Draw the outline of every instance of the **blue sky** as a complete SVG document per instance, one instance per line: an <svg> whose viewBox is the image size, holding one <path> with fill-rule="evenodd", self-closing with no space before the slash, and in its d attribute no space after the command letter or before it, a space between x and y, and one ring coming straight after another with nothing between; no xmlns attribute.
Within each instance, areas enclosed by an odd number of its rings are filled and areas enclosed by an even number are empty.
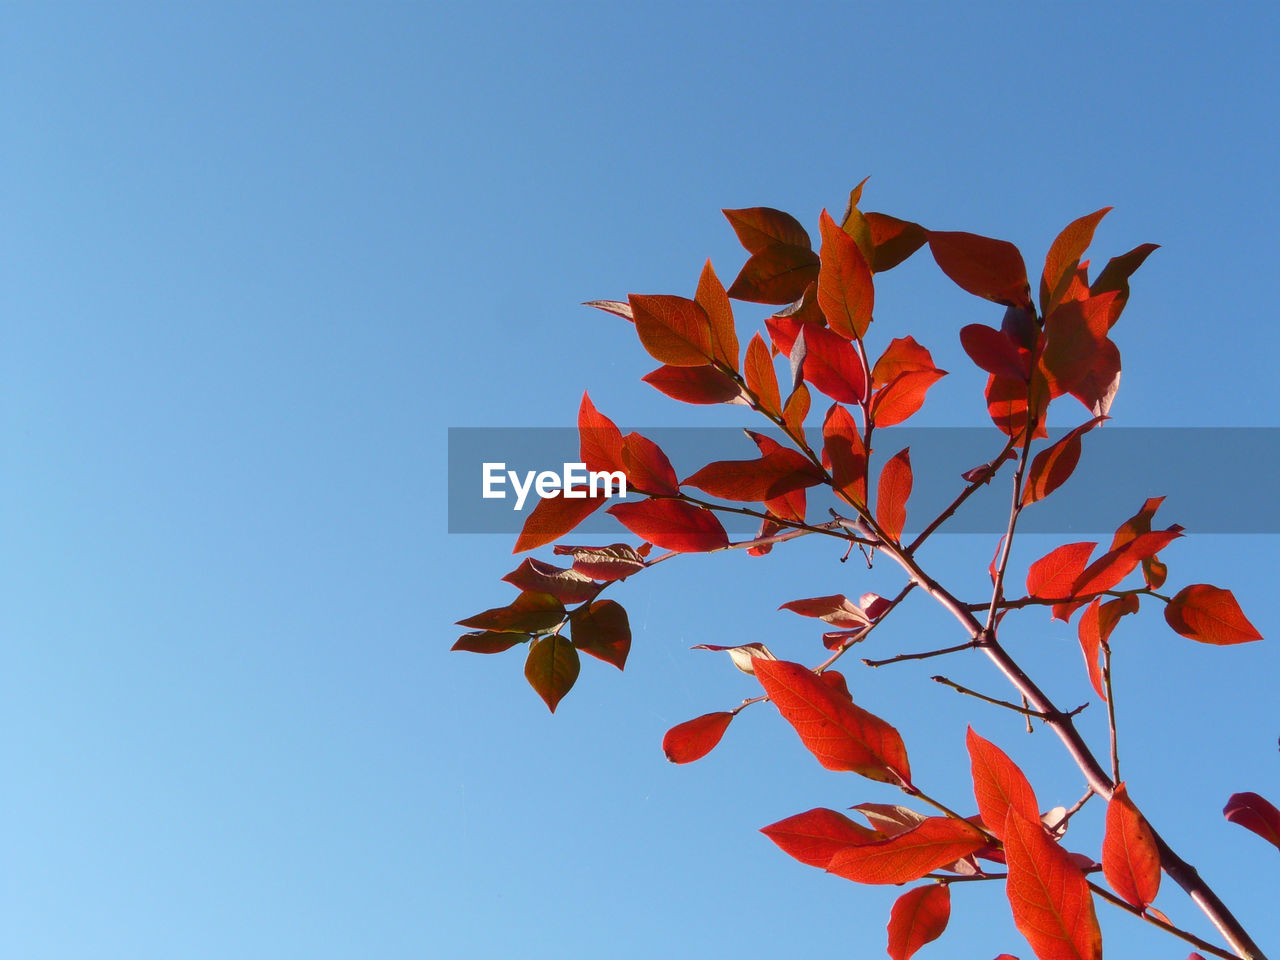
<svg viewBox="0 0 1280 960"><path fill-rule="evenodd" d="M446 428L570 425L583 389L622 424L740 423L739 411L680 408L637 380L653 366L622 322L577 304L633 292L690 293L706 256L729 279L743 258L719 208L770 204L815 222L867 174L867 208L1016 241L1034 266L1061 225L1103 205L1116 205L1094 243L1097 258L1158 241L1116 335L1126 363L1115 419L1127 426L1280 426L1274 324L1277 12L1260 4L598 4L9 4L0 9L1 230L4 554L0 926L11 957L748 957L838 950L878 956L893 889L862 889L790 861L755 830L806 808L894 798L875 784L821 770L775 715L744 713L715 754L688 768L666 764L658 745L667 726L752 694L751 680L689 645L766 640L780 656L815 660L818 634L776 604L816 593L895 589L890 570L857 575L821 545L802 542L761 562L735 555L673 561L617 591L637 634L625 676L593 661L554 718L525 686L518 653L489 658L449 653L456 619L505 600L510 537L446 535ZM1153 611L1117 635L1119 707L1131 792L1264 943L1277 943L1269 848L1219 815L1228 794L1250 789L1278 799L1273 536L1200 536L1170 548L1171 585L1208 581L1233 588L1267 643L1213 650L1172 635ZM848 670L856 697L897 724L933 792L966 806L965 721L1024 763L1043 800L1071 802L1084 786L1053 740L929 684L932 669ZM950 371L917 422L938 427L983 424L978 376L958 348L959 326L999 319L919 258L883 278L876 333L916 335ZM996 889L956 891L952 929L921 958L1028 957ZM1073 631L1028 616L1017 650L1065 702L1088 697ZM993 538L949 536L929 554L941 578L979 590ZM873 655L955 641L948 620L921 604L876 637ZM1100 907L1111 956L1180 954L1134 919ZM1206 927L1168 881L1158 905L1200 933ZM1001 692L981 663L956 662L954 678ZM1024 565L1064 538L1037 537L1014 554ZM1081 726L1105 737L1096 706Z"/></svg>

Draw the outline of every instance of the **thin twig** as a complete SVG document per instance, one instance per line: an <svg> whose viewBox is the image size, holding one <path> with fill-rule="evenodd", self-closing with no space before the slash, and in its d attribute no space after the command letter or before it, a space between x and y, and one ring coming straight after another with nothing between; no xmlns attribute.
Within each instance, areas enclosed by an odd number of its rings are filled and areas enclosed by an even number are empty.
<svg viewBox="0 0 1280 960"><path fill-rule="evenodd" d="M940 649L916 653L901 654L887 659L877 660L863 659L863 663L867 666L877 668L882 666L905 661L926 659L975 648L977 644L971 641L966 643Z"/></svg>
<svg viewBox="0 0 1280 960"><path fill-rule="evenodd" d="M1101 645L1103 653L1102 675L1107 706L1111 768L1112 781L1118 784L1120 779L1117 730L1111 667L1111 651L1108 643L1104 640Z"/></svg>
<svg viewBox="0 0 1280 960"><path fill-rule="evenodd" d="M977 490L991 481L1004 463L1016 442L1016 437L1011 436L999 455L988 464L988 469L966 486L950 505L934 518L914 540L903 549L910 556L939 527L954 514L965 501Z"/></svg>

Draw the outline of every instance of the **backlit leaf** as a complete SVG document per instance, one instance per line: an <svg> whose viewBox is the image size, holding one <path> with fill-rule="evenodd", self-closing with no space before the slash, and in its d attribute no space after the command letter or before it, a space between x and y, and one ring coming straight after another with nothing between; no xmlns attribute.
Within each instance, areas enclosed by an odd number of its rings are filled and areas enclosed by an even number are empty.
<svg viewBox="0 0 1280 960"><path fill-rule="evenodd" d="M577 497L567 497L563 489L548 497L540 498L526 518L512 552L517 553L529 551L551 542L570 532L607 501L607 497L595 495L599 489L574 488L573 492L585 495Z"/></svg>
<svg viewBox="0 0 1280 960"><path fill-rule="evenodd" d="M530 557L524 559L518 568L501 578L521 590L550 594L563 603L574 604L593 598L599 589L589 576L576 570L558 567Z"/></svg>
<svg viewBox="0 0 1280 960"><path fill-rule="evenodd" d="M703 366L713 360L711 325L705 309L694 301L671 295L633 295L628 296L634 315L636 328L642 344L651 356L663 363L678 366Z"/></svg>
<svg viewBox="0 0 1280 960"><path fill-rule="evenodd" d="M1175 632L1200 642L1219 645L1227 645L1262 640L1261 636L1243 613L1231 591L1204 584L1195 584L1182 589L1165 608L1165 618Z"/></svg>
<svg viewBox="0 0 1280 960"><path fill-rule="evenodd" d="M972 854L986 845L986 838L978 829L965 821L946 817L929 817L914 827L892 837L837 852L826 866L829 872L860 883L877 884L897 884L909 882Z"/></svg>
<svg viewBox="0 0 1280 960"><path fill-rule="evenodd" d="M817 290L818 302L832 330L847 339L862 339L872 319L874 289L871 271L854 238L834 222L825 210L821 213L820 224L822 238L821 261Z"/></svg>
<svg viewBox="0 0 1280 960"><path fill-rule="evenodd" d="M590 471L612 472L624 470L622 455L623 442L621 432L612 420L597 411L590 399L588 394L584 392L578 416L578 425L580 441L580 458Z"/></svg>
<svg viewBox="0 0 1280 960"><path fill-rule="evenodd" d="M781 413L781 402L776 373L770 353L762 338L756 332L748 345L745 363L745 378L748 389L756 396L762 408L768 413L776 417Z"/></svg>
<svg viewBox="0 0 1280 960"><path fill-rule="evenodd" d="M975 796L982 821L998 837L1011 810L1035 825L1040 822L1039 808L1034 791L1024 774L1002 750L978 735L970 727L967 732L966 742L971 761L971 770Z"/></svg>
<svg viewBox="0 0 1280 960"><path fill-rule="evenodd" d="M866 212L864 218L870 232L874 249L871 261L872 271L878 273L891 269L907 259L927 241L928 232L919 224L876 212Z"/></svg>
<svg viewBox="0 0 1280 960"><path fill-rule="evenodd" d="M725 290L708 259L701 274L694 300L703 308L710 322L713 359L717 360L734 370L738 370L739 350L731 304Z"/></svg>
<svg viewBox="0 0 1280 960"><path fill-rule="evenodd" d="M871 408L871 421L878 426L885 427L899 424L914 415L923 405L928 389L946 374L945 370L935 370L903 372L888 384L876 392Z"/></svg>
<svg viewBox="0 0 1280 960"><path fill-rule="evenodd" d="M727 209L722 211L730 223L744 248L750 253L756 253L770 246L779 243L808 248L812 245L809 236L801 223L792 216L782 211L766 207Z"/></svg>
<svg viewBox="0 0 1280 960"><path fill-rule="evenodd" d="M679 552L702 552L722 548L728 545L728 538L718 518L706 509L683 501L646 499L642 501L617 503L607 511L633 533L664 549Z"/></svg>
<svg viewBox="0 0 1280 960"><path fill-rule="evenodd" d="M546 592L522 592L511 604L504 607L491 609L457 622L461 626L479 630L518 633L533 633L549 629L561 622L565 613L563 603Z"/></svg>
<svg viewBox="0 0 1280 960"><path fill-rule="evenodd" d="M862 826L834 810L823 808L816 808L764 827L760 830L783 851L802 863L824 869L836 853L843 849L880 839L880 833Z"/></svg>
<svg viewBox="0 0 1280 960"><path fill-rule="evenodd" d="M1081 437L1107 418L1097 417L1070 431L1056 442L1038 453L1032 461L1023 491L1022 501L1024 506L1042 500L1063 484L1071 475L1078 463L1081 453Z"/></svg>
<svg viewBox="0 0 1280 960"><path fill-rule="evenodd" d="M1024 381L1028 378L1030 366L1029 354L1021 349L1003 332L983 324L968 324L960 330L961 344L966 353L979 368L990 374L1015 380Z"/></svg>
<svg viewBox="0 0 1280 960"><path fill-rule="evenodd" d="M1058 235L1047 254L1040 287L1041 312L1045 315L1062 299L1074 275L1081 257L1091 242L1098 223L1112 208L1107 207L1079 218L1071 223Z"/></svg>
<svg viewBox="0 0 1280 960"><path fill-rule="evenodd" d="M944 932L950 918L951 900L948 885L931 884L909 890L897 899L892 908L888 925L888 952L892 960L909 960L922 945L937 939Z"/></svg>
<svg viewBox="0 0 1280 960"><path fill-rule="evenodd" d="M679 764L692 762L708 754L719 742L733 717L728 711L706 714L673 727L664 736L662 747L668 761Z"/></svg>
<svg viewBox="0 0 1280 960"><path fill-rule="evenodd" d="M781 714L796 730L804 744L826 769L854 771L875 781L910 784L910 770L905 749L898 731L884 721L854 704L833 690L809 669L793 662L756 660L755 665L756 676Z"/></svg>
<svg viewBox="0 0 1280 960"><path fill-rule="evenodd" d="M1026 587L1029 596L1041 599L1065 599L1070 596L1071 587L1086 567L1093 550L1097 547L1097 542L1076 542L1059 546L1032 564L1028 571Z"/></svg>
<svg viewBox="0 0 1280 960"><path fill-rule="evenodd" d="M1231 795L1223 811L1227 820L1252 831L1280 848L1280 810L1260 795L1252 792L1244 792Z"/></svg>
<svg viewBox="0 0 1280 960"><path fill-rule="evenodd" d="M570 622L573 645L581 652L623 669L631 646L631 634L628 617L624 608L614 601L605 599L593 602L585 611L575 613Z"/></svg>
<svg viewBox="0 0 1280 960"><path fill-rule="evenodd" d="M868 626L871 621L862 608L841 594L796 600L782 604L779 609L789 610L803 616L817 618L838 627L855 628Z"/></svg>
<svg viewBox="0 0 1280 960"><path fill-rule="evenodd" d="M1183 528L1175 524L1165 530L1141 534L1125 544L1110 551L1091 564L1077 579L1070 591L1071 596L1086 597L1110 590L1118 584L1144 560L1153 556L1179 536ZM1055 606L1054 616L1065 619L1086 600Z"/></svg>
<svg viewBox="0 0 1280 960"><path fill-rule="evenodd" d="M835 400L848 403L861 403L867 392L866 376L859 353L848 341L824 328L806 325L803 331L806 350L803 360L803 375L806 380L823 393Z"/></svg>
<svg viewBox="0 0 1280 960"><path fill-rule="evenodd" d="M730 297L744 301L777 305L789 304L801 298L807 287L819 278L819 255L806 247L778 243L753 253L741 269L728 291Z"/></svg>
<svg viewBox="0 0 1280 960"><path fill-rule="evenodd" d="M866 481L867 459L862 437L852 417L846 409L838 404L833 404L826 415L823 425L823 454L831 472L835 491L854 503L866 504Z"/></svg>
<svg viewBox="0 0 1280 960"><path fill-rule="evenodd" d="M708 464L686 479L684 484L704 491L714 497L743 502L761 502L782 496L792 491L813 486L825 481L825 474L806 457L797 451L780 447L774 451L754 460L716 461Z"/></svg>
<svg viewBox="0 0 1280 960"><path fill-rule="evenodd" d="M876 520L881 529L894 541L900 540L906 521L906 506L912 490L913 480L910 462L909 448L905 448L886 462L881 471L878 484L876 506Z"/></svg>
<svg viewBox="0 0 1280 960"><path fill-rule="evenodd" d="M1031 309L1030 291L1023 259L1016 247L1009 243L969 233L929 231L928 240L932 254L942 271L966 292L1001 304Z"/></svg>
<svg viewBox="0 0 1280 960"><path fill-rule="evenodd" d="M1084 875L1065 850L1049 838L1038 821L1029 821L1012 809L1006 819L1003 838L1008 870L1006 889L1015 924L1040 960L1102 960L1101 935L1087 882Z"/></svg>
<svg viewBox="0 0 1280 960"><path fill-rule="evenodd" d="M877 387L885 386L903 373L931 371L937 370L930 352L911 337L894 338L873 366L872 377L873 385Z"/></svg>
<svg viewBox="0 0 1280 960"><path fill-rule="evenodd" d="M628 482L628 490L634 489L647 494L666 496L678 496L679 488L677 476L668 458L657 444L638 433L632 431L623 438L622 459Z"/></svg>
<svg viewBox="0 0 1280 960"><path fill-rule="evenodd" d="M576 682L580 669L579 655L569 640L558 635L550 635L536 639L531 646L525 666L525 677L553 713L559 703Z"/></svg>
<svg viewBox="0 0 1280 960"><path fill-rule="evenodd" d="M730 402L738 398L740 391L739 387L729 376L712 366L682 367L664 365L641 378L666 395L683 402L694 404L713 404Z"/></svg>
<svg viewBox="0 0 1280 960"><path fill-rule="evenodd" d="M1108 328L1112 327L1117 321L1130 294L1129 279L1151 253L1158 249L1159 245L1150 243L1140 245L1127 253L1111 259L1091 286L1090 291L1094 296L1113 291L1118 294L1110 306L1110 313L1108 319Z"/></svg>
<svg viewBox="0 0 1280 960"><path fill-rule="evenodd" d="M644 568L644 557L634 548L624 542L604 546L580 546L558 545L553 549L556 555L568 555L573 557L573 570L594 580L609 582L625 578Z"/></svg>
<svg viewBox="0 0 1280 960"><path fill-rule="evenodd" d="M1101 859L1104 875L1108 883L1121 898L1143 910L1154 901L1160 884L1161 874L1160 856L1151 830L1128 796L1125 783L1118 783L1107 807L1105 831Z"/></svg>

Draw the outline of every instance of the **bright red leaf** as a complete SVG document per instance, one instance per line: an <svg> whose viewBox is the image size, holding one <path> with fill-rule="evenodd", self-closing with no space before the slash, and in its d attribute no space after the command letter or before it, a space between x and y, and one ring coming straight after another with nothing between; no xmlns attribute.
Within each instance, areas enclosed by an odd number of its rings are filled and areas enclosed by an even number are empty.
<svg viewBox="0 0 1280 960"><path fill-rule="evenodd" d="M1262 640L1261 636L1242 612L1231 591L1204 584L1195 584L1182 589L1165 608L1165 618L1175 632L1200 642L1221 645L1227 645Z"/></svg>
<svg viewBox="0 0 1280 960"><path fill-rule="evenodd" d="M909 336L893 339L873 366L872 377L873 387L883 387L904 373L933 371L937 370L930 352Z"/></svg>
<svg viewBox="0 0 1280 960"><path fill-rule="evenodd" d="M1260 795L1250 792L1244 792L1231 795L1223 811L1227 820L1252 831L1280 848L1280 810Z"/></svg>
<svg viewBox="0 0 1280 960"><path fill-rule="evenodd" d="M1078 463L1081 453L1081 437L1103 421L1106 417L1097 417L1070 431L1056 442L1038 453L1032 461L1024 487L1022 501L1024 506L1042 500L1063 484L1071 475Z"/></svg>
<svg viewBox="0 0 1280 960"><path fill-rule="evenodd" d="M884 721L854 704L835 691L811 670L793 662L757 660L755 666L756 676L781 714L796 730L804 744L826 769L854 771L875 781L910 784L910 770L905 748L898 731Z"/></svg>
<svg viewBox="0 0 1280 960"><path fill-rule="evenodd" d="M892 960L908 960L922 945L937 939L944 931L950 918L951 900L948 885L932 884L910 890L899 897L892 907L888 927L888 952Z"/></svg>
<svg viewBox="0 0 1280 960"><path fill-rule="evenodd" d="M881 839L881 834L862 826L836 811L824 808L816 808L785 819L760 829L764 834L786 853L802 863L825 869L832 857L841 850Z"/></svg>
<svg viewBox="0 0 1280 960"><path fill-rule="evenodd" d="M607 511L633 533L664 549L679 552L703 552L725 547L728 543L727 534L715 514L701 507L678 500L648 500L618 503Z"/></svg>
<svg viewBox="0 0 1280 960"><path fill-rule="evenodd" d="M1004 305L1032 309L1029 286L1024 261L1016 247L1007 242L964 232L947 232L929 231L928 241L935 260L946 275L967 292Z"/></svg>
<svg viewBox="0 0 1280 960"><path fill-rule="evenodd" d="M847 339L862 339L872 319L874 292L871 270L853 237L834 222L825 209L820 216L820 227L822 239L821 260L817 292L818 302L832 330Z"/></svg>
<svg viewBox="0 0 1280 960"><path fill-rule="evenodd" d="M780 497L792 491L813 486L824 481L825 475L806 457L797 451L781 447L755 460L729 461L717 461L706 465L683 482L688 485L704 491L712 496L735 501L760 502Z"/></svg>
<svg viewBox="0 0 1280 960"><path fill-rule="evenodd" d="M913 416L923 405L928 389L942 377L946 375L946 371L934 369L901 373L887 385L875 393L871 408L871 420L876 426L886 427L901 423Z"/></svg>
<svg viewBox="0 0 1280 960"><path fill-rule="evenodd" d="M1032 823L1040 824L1040 815L1035 793L1024 774L1002 750L978 735L970 727L967 731L966 742L971 761L971 770L975 796L982 821L991 832L999 836L1010 810Z"/></svg>
<svg viewBox="0 0 1280 960"><path fill-rule="evenodd" d="M1071 587L1083 572L1093 551L1097 546L1097 542L1078 542L1062 545L1029 566L1026 585L1028 595L1040 599L1065 599L1070 596Z"/></svg>
<svg viewBox="0 0 1280 960"><path fill-rule="evenodd" d="M665 394L679 401L694 404L714 404L730 402L740 395L740 388L729 376L712 366L682 367L664 365L640 378Z"/></svg>
<svg viewBox="0 0 1280 960"><path fill-rule="evenodd" d="M835 854L826 867L829 872L860 883L877 884L897 884L909 882L972 854L986 845L986 838L978 829L965 821L946 817L929 817L914 827L884 840L845 849Z"/></svg>
<svg viewBox="0 0 1280 960"><path fill-rule="evenodd" d="M1159 245L1147 243L1139 246L1125 254L1111 259L1091 286L1090 293L1096 296L1108 292L1115 291L1117 296L1110 305L1110 314L1108 318L1108 329L1117 322L1130 293L1129 279L1151 253L1158 249Z"/></svg>
<svg viewBox="0 0 1280 960"><path fill-rule="evenodd" d="M1024 381L1029 377L1030 357L1028 352L1021 350L1005 333L983 324L971 324L961 328L960 335L961 344L966 353L980 369L990 374L1014 380Z"/></svg>
<svg viewBox="0 0 1280 960"><path fill-rule="evenodd" d="M857 504L865 504L867 459L862 437L854 420L847 410L838 404L834 404L829 410L824 420L823 429L824 444L823 455L832 474L835 491Z"/></svg>
<svg viewBox="0 0 1280 960"><path fill-rule="evenodd" d="M1091 242L1098 223L1112 208L1107 207L1076 219L1060 233L1053 243L1047 255L1040 285L1041 312L1047 315L1055 304L1061 301L1074 276L1081 257Z"/></svg>
<svg viewBox="0 0 1280 960"><path fill-rule="evenodd" d="M1101 935L1087 882L1084 875L1065 850L1049 838L1038 821L1029 821L1012 809L1006 819L1003 839L1008 868L1006 889L1015 924L1040 960L1101 960Z"/></svg>
<svg viewBox="0 0 1280 960"><path fill-rule="evenodd" d="M584 392L578 415L578 425L580 441L580 460L585 463L588 470L607 473L624 470L622 455L623 442L621 432L612 420L597 411L590 399L588 394Z"/></svg>
<svg viewBox="0 0 1280 960"><path fill-rule="evenodd" d="M859 353L848 341L824 328L805 323L801 328L805 349L802 368L804 379L823 393L835 400L848 403L861 403L867 392L866 376Z"/></svg>
<svg viewBox="0 0 1280 960"><path fill-rule="evenodd" d="M876 517L878 525L894 541L900 540L906 521L906 506L912 490L913 479L910 461L909 448L905 448L886 462L881 471L877 488Z"/></svg>
<svg viewBox="0 0 1280 960"><path fill-rule="evenodd" d="M680 724L668 730L663 739L662 749L669 761L680 764L692 762L708 754L719 742L733 717L730 712L717 712L704 715Z"/></svg>
<svg viewBox="0 0 1280 960"><path fill-rule="evenodd" d="M622 460L628 481L628 489L652 495L669 496L679 495L679 486L677 476L668 458L657 444L638 433L632 432L623 437Z"/></svg>
<svg viewBox="0 0 1280 960"><path fill-rule="evenodd" d="M1125 784L1120 782L1107 806L1105 832L1101 860L1106 881L1120 897L1139 909L1144 909L1154 901L1160 884L1161 874L1160 856L1153 833L1129 797Z"/></svg>

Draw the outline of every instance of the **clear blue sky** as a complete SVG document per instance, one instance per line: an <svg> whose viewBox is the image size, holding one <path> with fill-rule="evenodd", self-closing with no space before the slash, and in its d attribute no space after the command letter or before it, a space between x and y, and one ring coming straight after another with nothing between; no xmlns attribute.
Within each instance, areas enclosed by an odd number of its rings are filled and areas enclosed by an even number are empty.
<svg viewBox="0 0 1280 960"><path fill-rule="evenodd" d="M752 681L688 645L766 640L781 656L814 660L817 632L776 604L816 593L894 588L889 570L863 576L807 542L758 563L737 555L672 562L618 591L637 634L625 676L594 660L554 718L524 684L519 653L490 658L448 653L455 620L507 598L510 537L446 535L444 475L448 426L566 426L584 389L623 424L686 424L689 415L637 380L652 366L624 324L576 304L633 292L690 292L707 255L730 278L742 256L718 209L762 204L791 209L811 225L868 174L867 207L1016 241L1036 264L1057 229L1079 214L1115 204L1094 246L1100 257L1159 241L1117 334L1126 368L1115 416L1122 425L1280 426L1275 350L1277 11L1267 4L467 4L6 4L0 11L0 286L3 290L3 642L0 646L0 943L11 958L620 958L880 954L892 889L863 889L790 861L755 829L806 808L893 798L873 783L822 771L775 715L746 713L707 760L677 769L658 750L667 726L751 695ZM1192 537L1166 552L1174 586L1204 580L1232 587L1268 642L1220 651L1173 636L1153 611L1117 636L1119 704L1131 791L1263 941L1277 947L1273 849L1220 818L1228 794L1248 789L1279 798L1274 536ZM1071 802L1083 784L1053 740L929 684L929 668L876 674L850 667L855 695L896 723L931 789L965 806L964 717L1025 763L1044 801ZM979 425L978 377L958 349L960 325L997 319L921 260L885 277L876 314L880 336L912 331L950 371L920 423ZM921 958L1029 957L996 890L956 890L952 929ZM1032 616L1018 648L1064 702L1087 698L1074 632ZM956 641L948 620L921 605L875 639L879 653ZM1111 956L1185 955L1132 918L1101 908ZM941 575L979 587L992 538L950 537L933 550ZM1198 931L1206 928L1169 883L1158 905ZM981 663L956 663L953 675L1002 693ZM1019 548L1022 564L1056 543L1043 537ZM1091 737L1103 731L1096 706L1082 720Z"/></svg>

